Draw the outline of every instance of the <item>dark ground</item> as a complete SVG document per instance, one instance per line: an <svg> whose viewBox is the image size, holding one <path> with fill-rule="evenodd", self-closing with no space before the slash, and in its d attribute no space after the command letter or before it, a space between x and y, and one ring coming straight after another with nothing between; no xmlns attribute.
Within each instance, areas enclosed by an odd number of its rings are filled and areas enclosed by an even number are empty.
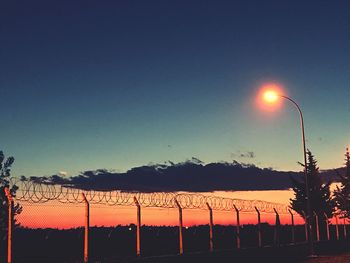
<svg viewBox="0 0 350 263"><path fill-rule="evenodd" d="M194 253L185 255L142 258L138 259L126 259L123 261L101 261L104 263L115 263L119 262L126 263L128 262L133 263L187 263L198 262L205 263L213 262L215 263L220 262L257 263L255 262L268 263L350 263L350 242L346 241L328 241L326 242L321 242L315 245L316 253L317 256L312 258L308 257L308 244L290 245L279 247L249 248L237 250L208 252L200 253Z"/></svg>
<svg viewBox="0 0 350 263"><path fill-rule="evenodd" d="M178 246L179 242L178 227L162 227L142 226L141 233L141 258L136 258L136 233L135 225L111 227L90 227L90 262L138 262L220 262L299 262L305 259L307 255L307 247L305 241L304 225L295 226L295 234L297 245L291 246L291 226L287 225L280 226L280 247L274 247L274 235L275 227L267 224L262 224L262 243L265 248L258 249L258 230L256 225L242 225L240 232L242 249L236 250L236 226L214 226L214 252L209 254L209 225L197 226L184 229L184 255L178 256L179 250ZM18 228L14 230L13 243L13 263L35 262L40 263L75 263L82 262L83 256L83 228L63 230L53 229L38 229ZM339 254L350 250L350 240L345 240L342 230L340 233L340 241L335 241L335 227L331 226L331 241L326 241L319 242L316 248L319 255ZM6 262L6 237L3 236L0 251L0 262ZM325 240L325 231L321 231L321 240Z"/></svg>

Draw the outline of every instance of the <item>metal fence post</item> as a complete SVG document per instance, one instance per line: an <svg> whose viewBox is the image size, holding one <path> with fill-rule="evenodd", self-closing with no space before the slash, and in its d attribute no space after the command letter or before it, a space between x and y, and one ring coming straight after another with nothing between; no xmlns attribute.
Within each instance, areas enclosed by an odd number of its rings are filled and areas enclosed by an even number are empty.
<svg viewBox="0 0 350 263"><path fill-rule="evenodd" d="M89 261L89 230L90 208L89 203L84 193L82 193L82 196L85 203L85 219L84 238L84 263L88 263Z"/></svg>
<svg viewBox="0 0 350 263"><path fill-rule="evenodd" d="M5 187L4 189L8 202L8 233L7 246L8 253L7 262L10 263L12 262L12 243L13 217L13 210L12 212L13 204L13 200L12 196L8 187Z"/></svg>
<svg viewBox="0 0 350 263"><path fill-rule="evenodd" d="M213 252L214 248L213 241L213 214L212 209L208 203L205 204L207 205L209 212L209 238L210 252Z"/></svg>
<svg viewBox="0 0 350 263"><path fill-rule="evenodd" d="M347 237L346 221L346 220L345 216L343 220L343 225L344 239L348 238Z"/></svg>
<svg viewBox="0 0 350 263"><path fill-rule="evenodd" d="M141 256L141 239L140 235L141 225L141 207L136 197L134 195L134 202L137 207L137 221L136 238L136 254L138 257Z"/></svg>
<svg viewBox="0 0 350 263"><path fill-rule="evenodd" d="M238 208L234 205L233 204L236 214L236 241L237 249L240 249L241 245L240 238L240 217Z"/></svg>
<svg viewBox="0 0 350 263"><path fill-rule="evenodd" d="M327 239L329 242L330 238L330 229L329 220L327 215L324 211L324 215L326 223L326 231Z"/></svg>
<svg viewBox="0 0 350 263"><path fill-rule="evenodd" d="M314 210L313 212L315 219L316 237L316 241L320 241L320 234L319 227L318 216L316 212Z"/></svg>
<svg viewBox="0 0 350 263"><path fill-rule="evenodd" d="M175 198L175 203L178 208L179 214L179 252L181 256L183 253L183 223L182 212L182 208L181 206Z"/></svg>
<svg viewBox="0 0 350 263"><path fill-rule="evenodd" d="M295 227L294 220L294 216L291 210L290 209L288 210L291 216L291 222L292 226L291 224L292 230L291 228L292 232L291 230L292 236L292 244L295 244Z"/></svg>
<svg viewBox="0 0 350 263"><path fill-rule="evenodd" d="M262 246L262 242L261 227L261 221L260 212L256 206L255 205L255 209L257 213L258 219L258 246L260 247Z"/></svg>
<svg viewBox="0 0 350 263"><path fill-rule="evenodd" d="M274 233L274 244L275 246L279 246L279 236L280 232L279 234L280 226L280 218L278 213L276 209L274 207L273 209L275 213L276 217L276 219Z"/></svg>
<svg viewBox="0 0 350 263"><path fill-rule="evenodd" d="M308 241L309 240L308 233L307 223L307 219L306 215L304 211L300 211L302 212L305 223L304 225L305 233L305 240Z"/></svg>
<svg viewBox="0 0 350 263"><path fill-rule="evenodd" d="M339 230L338 219L338 215L335 215L336 223L336 240L339 240Z"/></svg>

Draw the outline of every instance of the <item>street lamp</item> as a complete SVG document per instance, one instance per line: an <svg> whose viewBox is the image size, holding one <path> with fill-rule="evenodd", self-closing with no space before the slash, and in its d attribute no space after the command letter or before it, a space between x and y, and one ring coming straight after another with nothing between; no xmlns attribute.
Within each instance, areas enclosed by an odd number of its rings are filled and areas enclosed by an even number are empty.
<svg viewBox="0 0 350 263"><path fill-rule="evenodd" d="M308 234L309 254L310 257L313 257L314 255L313 232L311 218L312 220L312 213L310 196L310 192L307 171L307 165L306 148L305 139L304 124L303 115L301 110L298 104L292 99L286 96L279 93L272 89L264 90L263 98L267 103L271 104L277 102L278 98L282 98L287 100L291 102L297 109L299 113L300 117L301 132L302 136L302 141L304 160L304 173L305 177L306 199L306 203L307 209L306 218L306 222Z"/></svg>

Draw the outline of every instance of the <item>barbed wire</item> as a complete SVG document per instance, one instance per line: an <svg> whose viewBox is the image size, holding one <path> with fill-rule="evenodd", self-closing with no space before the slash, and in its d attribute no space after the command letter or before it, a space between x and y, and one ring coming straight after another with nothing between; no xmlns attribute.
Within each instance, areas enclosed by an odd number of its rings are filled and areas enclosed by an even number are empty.
<svg viewBox="0 0 350 263"><path fill-rule="evenodd" d="M101 204L113 206L135 206L134 199L135 196L142 207L177 208L177 203L184 209L207 209L207 203L214 210L231 211L236 208L241 212L255 212L255 206L261 213L275 213L274 209L281 214L288 214L290 208L284 204L269 202L258 200L250 200L227 198L216 196L203 195L199 193L167 192L141 193L143 192L126 192L117 190L113 191L105 191L85 190L54 184L37 183L32 181L22 180L15 178L10 178L10 187L16 185L18 189L15 196L16 200L34 203L44 203L55 200L62 203L80 203L84 202L82 195L83 192L90 204Z"/></svg>

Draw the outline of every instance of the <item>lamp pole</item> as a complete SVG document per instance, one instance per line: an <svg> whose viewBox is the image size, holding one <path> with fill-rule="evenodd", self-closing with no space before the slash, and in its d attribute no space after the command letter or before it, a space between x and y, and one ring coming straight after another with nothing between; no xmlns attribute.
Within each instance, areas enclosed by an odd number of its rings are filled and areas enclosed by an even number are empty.
<svg viewBox="0 0 350 263"><path fill-rule="evenodd" d="M306 222L308 234L309 255L310 257L314 256L314 245L313 238L314 240L313 234L312 221L312 212L310 196L309 180L307 172L307 161L306 150L305 137L304 124L303 115L301 110L298 104L292 99L286 96L282 95L277 95L291 102L297 109L299 113L300 117L300 121L302 137L303 152L304 158L304 174L305 178L306 198L306 204L307 208L306 215Z"/></svg>

